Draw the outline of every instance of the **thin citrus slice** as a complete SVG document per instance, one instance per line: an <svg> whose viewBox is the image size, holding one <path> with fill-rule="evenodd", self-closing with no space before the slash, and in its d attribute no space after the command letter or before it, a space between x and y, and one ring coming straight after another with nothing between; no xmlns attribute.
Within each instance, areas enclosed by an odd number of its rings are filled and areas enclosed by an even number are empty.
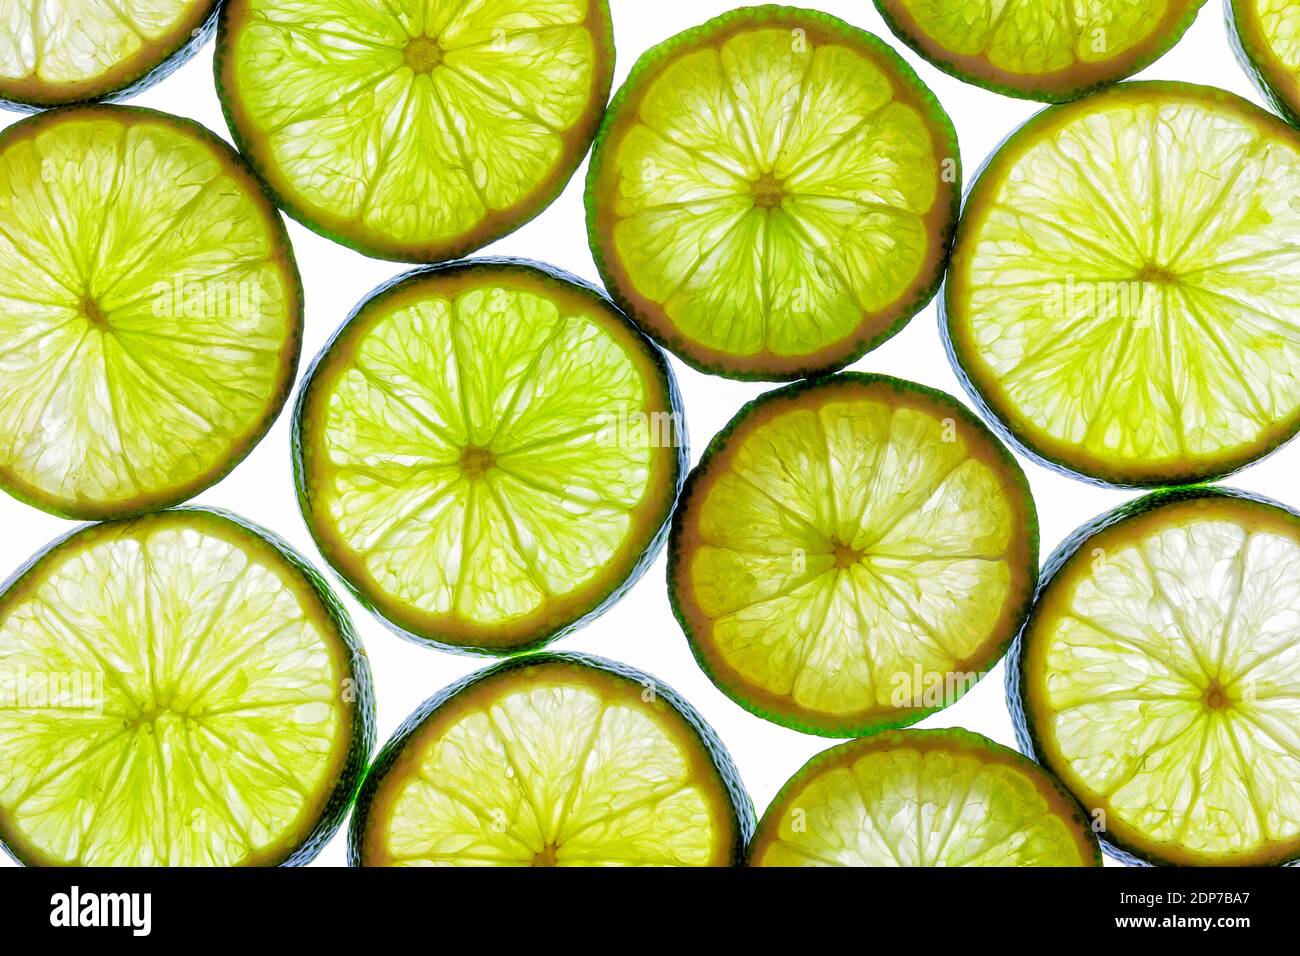
<svg viewBox="0 0 1300 956"><path fill-rule="evenodd" d="M1008 669L1008 696L1022 746L1055 773L1104 829L1102 840L1121 860L1184 865L1280 864L1300 858L1300 561L1300 516L1270 501L1227 490L1203 489L1152 494L1109 513L1078 530L1049 560L1040 596Z"/></svg>
<svg viewBox="0 0 1300 956"><path fill-rule="evenodd" d="M219 480L260 441L288 397L300 350L302 307L298 275L284 225L254 177L233 150L199 125L163 114L129 107L91 106L48 110L0 133L0 389L0 488L29 503L64 517L117 517L184 501Z"/></svg>
<svg viewBox="0 0 1300 956"><path fill-rule="evenodd" d="M962 80L1007 95L1050 102L1065 102L1129 76L1156 61L1178 42L1192 24L1205 0L944 0L875 0L877 7L895 34L931 64Z"/></svg>
<svg viewBox="0 0 1300 956"><path fill-rule="evenodd" d="M364 782L350 828L350 860L355 866L731 866L740 862L753 827L753 811L730 756L704 720L673 691L650 676L613 662L578 654L541 654L521 657L474 674L436 694L413 714L379 753Z"/></svg>
<svg viewBox="0 0 1300 956"><path fill-rule="evenodd" d="M696 368L736 378L789 379L842 367L893 335L933 296L941 277L960 198L960 163L955 131L940 105L905 63L879 39L818 11L768 6L735 10L656 46L640 59L611 105L597 140L587 184L588 225L593 255L617 302L650 334Z"/></svg>
<svg viewBox="0 0 1300 956"><path fill-rule="evenodd" d="M24 111L106 98L119 99L135 94L164 77L190 58L213 33L218 0L7 0L0 7L0 103Z"/></svg>
<svg viewBox="0 0 1300 956"><path fill-rule="evenodd" d="M1293 123L1300 124L1300 6L1291 0L1230 0L1228 21L1231 39L1239 59L1262 93Z"/></svg>
<svg viewBox="0 0 1300 956"><path fill-rule="evenodd" d="M300 865L315 857L346 816L374 740L373 704L368 667L349 619L316 573L284 543L233 515L200 509L182 509L79 529L39 554L0 590L0 656L9 684L0 707L0 845L27 865L148 866Z"/></svg>
<svg viewBox="0 0 1300 956"><path fill-rule="evenodd" d="M1102 863L1098 842L1078 805L1043 768L1019 754L984 737L959 729L885 732L834 747L813 758L787 782L761 819L749 852L749 865L773 867L843 866L870 867L1089 867Z"/></svg>
<svg viewBox="0 0 1300 956"><path fill-rule="evenodd" d="M1038 522L1026 479L1012 457L967 409L943 393L880 375L845 374L768 393L744 408L712 442L686 484L670 538L669 585L674 609L700 665L726 695L760 716L806 732L845 737L910 724L954 702L1000 659L1027 614L1036 576Z"/></svg>
<svg viewBox="0 0 1300 956"><path fill-rule="evenodd" d="M1050 467L1103 483L1140 486L1187 483L1227 475L1269 452L1300 430L1300 201L1300 134L1276 117L1227 92L1179 83L1129 83L1035 116L997 153L971 190L954 249L945 299L945 331L954 362L972 394L1024 452Z"/></svg>
<svg viewBox="0 0 1300 956"><path fill-rule="evenodd" d="M296 417L295 464L304 516L323 553L361 602L407 637L438 645L496 654L539 645L573 630L608 607L645 571L663 545L669 515L688 460L677 388L663 356L598 290L547 266L518 260L478 259L419 270L379 290L361 305L316 361L301 392Z"/></svg>
<svg viewBox="0 0 1300 956"><path fill-rule="evenodd" d="M589 148L611 87L614 51L607 0L243 0L229 0L222 13L216 67L219 92L234 138L290 214L321 234L375 257L431 263L464 255L510 232L537 215L558 196Z"/></svg>

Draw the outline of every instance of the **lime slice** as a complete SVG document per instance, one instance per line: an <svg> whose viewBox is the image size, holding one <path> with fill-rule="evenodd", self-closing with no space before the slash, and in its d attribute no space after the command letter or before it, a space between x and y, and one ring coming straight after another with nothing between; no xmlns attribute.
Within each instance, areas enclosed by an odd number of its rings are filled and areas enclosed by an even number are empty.
<svg viewBox="0 0 1300 956"><path fill-rule="evenodd" d="M561 192L589 148L612 84L614 49L607 0L249 0L229 0L222 13L216 64L218 88L233 136L289 213L320 234L375 257L431 263L464 255L511 232L546 208Z"/></svg>
<svg viewBox="0 0 1300 956"><path fill-rule="evenodd" d="M937 101L906 64L877 38L817 11L768 6L733 11L654 47L640 59L614 100L598 136L587 185L588 225L593 255L617 302L648 332L694 367L738 379L790 379L842 367L893 335L932 297L940 281L960 198L960 161L955 131Z"/></svg>
<svg viewBox="0 0 1300 956"><path fill-rule="evenodd" d="M1231 0L1228 20L1230 36L1239 59L1260 90L1280 112L1294 123L1300 124L1300 6L1288 0Z"/></svg>
<svg viewBox="0 0 1300 956"><path fill-rule="evenodd" d="M316 361L300 395L296 417L295 467L305 519L323 553L361 602L405 636L436 645L495 654L537 646L577 628L612 604L646 570L663 544L671 508L689 459L676 384L662 354L595 288L549 267L520 260L480 259L420 270L380 289L360 306Z"/></svg>
<svg viewBox="0 0 1300 956"><path fill-rule="evenodd" d="M805 732L844 737L910 724L954 702L1000 659L1027 613L1037 573L1037 520L1026 479L1011 456L970 412L944 393L883 376L847 373L769 393L744 408L711 443L686 485L670 539L669 586L674 610L704 671L735 702L763 717Z"/></svg>
<svg viewBox="0 0 1300 956"><path fill-rule="evenodd" d="M1131 75L1156 61L1177 43L1192 24L1205 0L961 0L875 0L878 9L897 37L938 68L962 80L1006 95L1049 102L1067 101Z"/></svg>
<svg viewBox="0 0 1300 956"><path fill-rule="evenodd" d="M302 864L313 858L336 830L349 808L374 739L373 704L368 665L346 614L314 571L282 542L230 514L187 508L80 529L52 544L5 585L0 600L0 845L27 865L145 866Z"/></svg>
<svg viewBox="0 0 1300 956"><path fill-rule="evenodd" d="M380 751L363 784L350 829L350 862L355 866L729 866L740 862L753 827L753 811L730 756L703 719L665 684L623 665L575 653L524 656L474 674L429 699Z"/></svg>
<svg viewBox="0 0 1300 956"><path fill-rule="evenodd" d="M840 745L814 757L783 788L761 819L749 853L750 866L967 867L1088 867L1101 865L1099 845L1078 805L1047 772L1027 758L984 737L960 729L886 732Z"/></svg>
<svg viewBox="0 0 1300 956"><path fill-rule="evenodd" d="M1271 451L1300 430L1300 283L1293 278L1300 256L1300 134L1272 115L1224 91L1178 83L1130 83L1036 116L997 153L972 189L959 230L948 279L944 328L955 363L973 395L1027 454L1050 467L1103 483L1134 485L1180 484L1227 475Z"/></svg>
<svg viewBox="0 0 1300 956"><path fill-rule="evenodd" d="M1224 489L1156 493L1109 513L1077 531L1050 559L1038 603L1008 669L1008 696L1022 746L1055 772L1101 826L1107 849L1129 862L1193 865L1277 864L1300 859L1300 634L1295 626L1300 599L1300 516L1273 503Z"/></svg>
<svg viewBox="0 0 1300 956"><path fill-rule="evenodd" d="M23 111L107 98L119 99L131 96L168 75L196 53L214 31L218 0L7 0L0 8L0 104Z"/></svg>
<svg viewBox="0 0 1300 956"><path fill-rule="evenodd" d="M0 488L50 513L79 518L117 517L183 501L219 480L260 441L286 400L298 360L303 312L298 276L283 223L236 152L197 124L155 112L125 107L69 107L40 114L0 132L0 346Z"/></svg>

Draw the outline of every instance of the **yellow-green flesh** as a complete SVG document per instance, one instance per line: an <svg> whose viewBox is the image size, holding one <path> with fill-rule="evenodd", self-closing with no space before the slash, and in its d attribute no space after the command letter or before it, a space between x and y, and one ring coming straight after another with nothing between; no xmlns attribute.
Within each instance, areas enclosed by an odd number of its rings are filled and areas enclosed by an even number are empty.
<svg viewBox="0 0 1300 956"><path fill-rule="evenodd" d="M1250 31L1244 39L1252 54L1264 57L1268 62L1256 63L1257 68L1264 71L1266 80L1293 111L1300 111L1300 6L1289 0L1234 0L1233 4L1240 23ZM1256 47L1257 41L1263 49Z"/></svg>

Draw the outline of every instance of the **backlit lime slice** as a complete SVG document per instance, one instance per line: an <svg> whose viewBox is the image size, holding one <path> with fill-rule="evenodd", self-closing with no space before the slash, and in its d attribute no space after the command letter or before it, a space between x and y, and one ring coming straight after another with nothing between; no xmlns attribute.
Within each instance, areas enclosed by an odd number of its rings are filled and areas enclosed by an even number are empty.
<svg viewBox="0 0 1300 956"><path fill-rule="evenodd" d="M750 866L967 867L1092 867L1102 863L1097 840L1077 804L1048 773L1027 758L980 735L954 729L886 732L835 747L813 758L786 784L761 819L749 855Z"/></svg>
<svg viewBox="0 0 1300 956"><path fill-rule="evenodd" d="M492 653L540 645L577 627L615 601L644 571L662 546L669 514L688 460L676 386L662 354L597 290L549 267L517 260L479 259L414 272L367 298L316 361L297 403L295 466L305 518L325 556L362 601L403 634L425 642Z"/></svg>
<svg viewBox="0 0 1300 956"><path fill-rule="evenodd" d="M0 845L28 865L146 866L302 864L314 857L346 816L375 737L369 669L349 619L317 575L281 541L229 514L185 508L81 529L50 545L0 590Z"/></svg>
<svg viewBox="0 0 1300 956"><path fill-rule="evenodd" d="M1047 110L1029 122L997 153L972 189L958 233L947 284L945 331L955 363L977 400L1005 426L1007 436L1044 464L1099 481L1122 485L1176 484L1223 476L1259 458L1297 433L1300 418L1300 133L1270 114L1224 91L1175 83L1127 83L1072 104Z"/></svg>
<svg viewBox="0 0 1300 956"><path fill-rule="evenodd" d="M382 748L363 785L350 828L350 861L356 866L729 866L740 862L753 827L753 811L730 756L702 718L671 689L647 675L618 664L574 653L525 656L470 676L427 701Z"/></svg>
<svg viewBox="0 0 1300 956"><path fill-rule="evenodd" d="M955 131L938 102L904 62L877 38L821 12L769 6L735 10L656 46L640 59L612 103L597 140L587 185L588 226L594 257L617 302L654 337L698 369L738 378L789 379L842 367L891 336L932 297L940 280L960 196L960 163Z"/></svg>
<svg viewBox="0 0 1300 956"><path fill-rule="evenodd" d="M675 612L703 669L726 694L758 715L805 732L854 737L883 727L908 725L954 702L1000 659L1028 611L1037 572L1037 518L1024 475L1009 454L968 410L941 392L882 376L845 374L772 392L751 403L714 439L685 487L670 539L669 586Z"/></svg>
<svg viewBox="0 0 1300 956"><path fill-rule="evenodd" d="M1228 21L1231 38L1239 59L1258 87L1287 118L1300 125L1300 6L1291 0L1230 0Z"/></svg>
<svg viewBox="0 0 1300 956"><path fill-rule="evenodd" d="M962 0L875 0L878 9L896 35L932 64L958 78L1007 95L1051 102L1067 101L1138 72L1166 53L1189 28L1206 0Z"/></svg>
<svg viewBox="0 0 1300 956"><path fill-rule="evenodd" d="M110 97L116 99L131 95L169 74L197 51L213 31L218 0L6 0L0 7L0 103L19 109L43 108Z"/></svg>
<svg viewBox="0 0 1300 956"><path fill-rule="evenodd" d="M0 133L0 390L0 489L60 516L84 518L116 517L183 501L219 480L259 442L287 399L300 350L302 307L298 275L283 223L236 152L197 124L152 111L123 107L93 106L49 110Z"/></svg>
<svg viewBox="0 0 1300 956"><path fill-rule="evenodd" d="M1300 857L1300 517L1276 504L1229 491L1202 489L1150 495L1080 528L1049 560L1043 590L1008 670L1008 695L1022 746L1054 771L1104 830L1103 842L1123 860L1186 865L1279 864Z"/></svg>
<svg viewBox="0 0 1300 956"><path fill-rule="evenodd" d="M508 233L537 215L560 193L589 148L611 87L614 51L607 0L233 0L222 12L216 66L219 91L234 138L288 211L308 227L371 256L432 263L464 255Z"/></svg>

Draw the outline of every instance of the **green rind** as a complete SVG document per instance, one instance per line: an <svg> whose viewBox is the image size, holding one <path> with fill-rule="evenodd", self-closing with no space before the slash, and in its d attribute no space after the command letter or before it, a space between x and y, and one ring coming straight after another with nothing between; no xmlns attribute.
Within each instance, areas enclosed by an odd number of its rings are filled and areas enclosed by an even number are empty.
<svg viewBox="0 0 1300 956"><path fill-rule="evenodd" d="M1258 91L1281 116L1293 125L1300 126L1300 102L1289 101L1268 73L1275 60L1271 51L1258 46L1251 34L1242 0L1224 0L1224 10L1229 42L1240 65L1250 78Z"/></svg>
<svg viewBox="0 0 1300 956"><path fill-rule="evenodd" d="M753 413L772 402L794 397L840 381L887 384L902 390L910 390L951 407L964 423L986 434L1005 464L1004 474L1023 492L1029 531L1028 553L1034 557L1030 569L1031 580L1036 577L1040 538L1037 511L1027 477L1013 457L977 416L949 394L917 383L873 373L842 372L835 375L801 381L770 391L747 403L710 442L697 465L686 479L674 514L668 546L667 581L670 605L697 663L712 683L735 703L756 716L795 731L830 738L858 738L910 726L951 706L961 695L938 707L899 709L897 718L885 716L861 725L848 726L804 720L796 715L781 713L746 698L744 688L724 683L709 665L680 602L678 581L684 574L681 538L685 514L694 496L700 493L707 465L727 447L735 430ZM986 667L990 669L1007 654L1030 612L1033 599L1032 592L1012 613L1008 637L998 644Z"/></svg>

